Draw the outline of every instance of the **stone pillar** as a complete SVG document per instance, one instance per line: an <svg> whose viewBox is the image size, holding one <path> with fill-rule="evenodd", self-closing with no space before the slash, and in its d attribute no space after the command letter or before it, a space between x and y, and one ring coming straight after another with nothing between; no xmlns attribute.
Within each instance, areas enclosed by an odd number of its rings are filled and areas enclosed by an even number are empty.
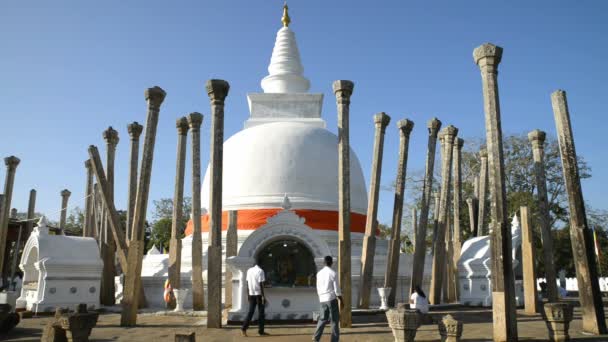
<svg viewBox="0 0 608 342"><path fill-rule="evenodd" d="M192 146L192 219L193 223L192 248L192 286L193 306L194 310L199 311L204 309L204 293L202 273L203 272L202 261L201 213L201 175L200 152L200 130L203 120L203 115L194 111L187 116L188 121L191 132Z"/></svg>
<svg viewBox="0 0 608 342"><path fill-rule="evenodd" d="M542 249L543 253L545 269L545 274L547 286L547 296L549 302L553 302L558 301L556 274L553 251L553 246L551 230L551 225L547 192L544 158L544 142L546 137L546 133L537 129L529 133L528 136L532 146L538 205L540 221L539 220L543 247Z"/></svg>
<svg viewBox="0 0 608 342"><path fill-rule="evenodd" d="M84 224L82 234L83 237L93 237L93 207L94 199L93 188L94 178L90 159L87 159L84 163L87 172L85 190L85 197L84 220Z"/></svg>
<svg viewBox="0 0 608 342"><path fill-rule="evenodd" d="M222 220L222 194L223 154L224 132L224 107L225 99L229 91L229 85L227 81L216 79L206 81L206 90L211 102L211 132L210 155L209 161L210 165L210 173L209 228L208 267L208 305L207 328L221 328L221 321L222 299L221 293L222 287L222 246L221 242Z"/></svg>
<svg viewBox="0 0 608 342"><path fill-rule="evenodd" d="M115 263L116 245L109 231L110 226L107 208L105 208L102 234L103 238L100 240L101 248L100 250L104 265L100 290L100 304L110 306L115 304L115 277L117 273ZM106 173L108 188L107 190L113 202L114 200L114 169L116 149L119 139L118 132L111 127L103 132L103 137L106 142Z"/></svg>
<svg viewBox="0 0 608 342"><path fill-rule="evenodd" d="M491 203L491 224L492 228L491 241L492 271L493 337L495 341L514 341L518 339L516 319L514 280L512 265L511 236L511 229L508 216L506 198L505 175L503 154L500 112L497 78L497 68L502 56L502 48L489 44L484 44L474 50L473 56L476 63L480 68L482 81L486 127L486 139L488 155L489 173L489 183ZM480 196L480 206L484 198Z"/></svg>
<svg viewBox="0 0 608 342"><path fill-rule="evenodd" d="M389 244L389 248L387 262L387 267L385 275L385 283L384 287L390 287L391 291L388 297L388 304L391 308L395 306L395 300L397 289L397 277L399 262L401 239L401 224L403 213L403 208L405 184L405 180L407 169L408 150L410 134L413 128L414 123L406 118L397 122L397 126L400 131L400 145L398 166L396 178L392 225L391 238Z"/></svg>
<svg viewBox="0 0 608 342"><path fill-rule="evenodd" d="M453 231L452 238L453 252L451 270L452 274L448 280L452 283L451 288L453 288L455 292L455 296L454 301L458 301L459 295L459 286L457 265L460 257L462 245L462 230L460 222L460 209L462 205L462 190L461 186L462 182L462 172L461 155L464 142L463 138L456 138L453 150Z"/></svg>
<svg viewBox="0 0 608 342"><path fill-rule="evenodd" d="M412 227L412 239L411 243L415 246L416 242L416 233L418 228L417 227L417 212L416 207L413 207L412 210L412 223L411 221Z"/></svg>
<svg viewBox="0 0 608 342"><path fill-rule="evenodd" d="M228 226L226 234L226 250L225 254L226 260L230 257L237 255L238 245L237 210L232 210L228 212ZM225 267L225 308L229 309L232 308L233 299L232 296L232 284L233 274L229 267Z"/></svg>
<svg viewBox="0 0 608 342"><path fill-rule="evenodd" d="M169 282L174 289L181 289L181 251L182 247L181 240L181 233L183 229L183 201L187 138L187 134L189 127L187 117L182 117L176 120L176 126L178 134L175 185L173 201L173 207L171 233L169 255L169 264L168 268L169 278Z"/></svg>
<svg viewBox="0 0 608 342"><path fill-rule="evenodd" d="M569 332L569 325L573 318L573 308L570 302L552 302L544 304L544 318L548 329L549 341L560 342L570 341ZM583 316L583 326L585 319Z"/></svg>
<svg viewBox="0 0 608 342"><path fill-rule="evenodd" d="M569 201L570 221L570 233L577 277L583 320L583 330L590 333L599 334L606 334L607 332L601 293L599 288L597 267L594 252L592 235L587 223L584 201L581 187L575 147L565 90L558 90L551 95L552 103L555 119L564 177Z"/></svg>
<svg viewBox="0 0 608 342"><path fill-rule="evenodd" d="M536 279L534 241L534 235L530 217L527 206L520 207L522 239L522 259L523 281L524 299L525 313L532 315L539 313L538 297Z"/></svg>
<svg viewBox="0 0 608 342"><path fill-rule="evenodd" d="M460 342L463 330L463 323L454 319L452 315L448 314L448 315L444 316L440 322L439 320L438 327L440 336L442 342Z"/></svg>
<svg viewBox="0 0 608 342"><path fill-rule="evenodd" d="M485 217L486 215L487 193L488 185L488 159L487 150L484 148L479 151L480 157L480 168L478 203L477 236L483 236L490 233L486 229Z"/></svg>
<svg viewBox="0 0 608 342"><path fill-rule="evenodd" d="M467 204L469 217L469 227L471 234L472 238L477 236L477 202L476 198L469 198L466 200Z"/></svg>
<svg viewBox="0 0 608 342"><path fill-rule="evenodd" d="M30 192L28 204L27 219L26 226L25 237L24 241L27 241L33 229L33 226L35 214L35 206L37 193L35 189L31 189Z"/></svg>
<svg viewBox="0 0 608 342"><path fill-rule="evenodd" d="M369 308L369 302L372 284L376 238L378 205L381 175L383 150L385 130L390 121L390 117L382 111L374 116L375 130L374 146L370 182L370 193L368 203L367 218L362 250L361 263L361 278L359 290L359 299L358 308Z"/></svg>
<svg viewBox="0 0 608 342"><path fill-rule="evenodd" d="M452 157L454 140L458 132L456 127L450 125L442 130L445 147L443 150L442 163L442 172L439 208L439 213L433 258L431 286L429 296L429 302L432 304L439 304L441 300L441 292L443 280L443 269L448 261L446 258L446 240L445 242L446 230L450 228L447 223L449 210L448 203L449 190L451 179L451 173Z"/></svg>
<svg viewBox="0 0 608 342"><path fill-rule="evenodd" d="M132 228L134 211L137 189L137 183L139 156L139 142L140 136L144 127L137 122L133 122L127 126L130 137L130 152L129 173L127 210L126 237L127 244L133 236Z"/></svg>
<svg viewBox="0 0 608 342"><path fill-rule="evenodd" d="M60 212L60 216L59 227L63 233L64 229L65 231L66 220L68 208L68 203L71 192L67 189L63 189L60 193L62 199L61 203Z"/></svg>
<svg viewBox="0 0 608 342"><path fill-rule="evenodd" d="M159 87L148 88L145 92L145 98L147 102L147 117L145 127L144 143L134 212L132 230L138 239L131 239L128 249L128 265L125 280L125 285L123 293L123 308L121 316L121 326L132 326L136 324L137 316L137 310L140 303L145 298L142 291L141 274L142 262L144 247L144 227L146 220L147 207L148 201L156 135L160 107L166 95L165 91Z"/></svg>
<svg viewBox="0 0 608 342"><path fill-rule="evenodd" d="M352 327L352 317L351 313L352 303L351 255L350 210L350 158L349 135L349 112L350 100L354 87L354 83L347 80L338 80L333 83L332 88L336 97L337 106L338 144L338 195L339 199L338 208L339 212L338 225L339 236L338 251L338 264L339 284L342 290L344 306L340 313L340 325L343 329Z"/></svg>
<svg viewBox="0 0 608 342"><path fill-rule="evenodd" d="M10 212L16 169L20 162L20 159L14 156L9 156L4 159L6 167L7 167L5 176L4 193L3 191L4 198L1 211L2 215L0 218L0 279L4 273L6 243L8 231L9 216Z"/></svg>
<svg viewBox="0 0 608 342"><path fill-rule="evenodd" d="M415 286L423 286L424 267L426 252L426 240L428 220L429 209L432 192L432 186L437 136L439 130L441 126L441 121L433 117L427 124L429 134L428 141L424 182L423 187L422 204L418 221L415 246L411 280L410 289L407 295L411 294Z"/></svg>

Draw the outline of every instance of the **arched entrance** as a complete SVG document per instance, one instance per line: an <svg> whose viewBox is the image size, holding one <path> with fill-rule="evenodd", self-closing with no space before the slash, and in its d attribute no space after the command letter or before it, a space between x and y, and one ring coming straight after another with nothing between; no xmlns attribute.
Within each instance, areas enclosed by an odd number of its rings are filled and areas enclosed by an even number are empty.
<svg viewBox="0 0 608 342"><path fill-rule="evenodd" d="M316 267L313 255L309 248L297 240L289 238L284 238L276 240L265 245L258 253L256 257L257 264L266 272L266 283L272 287L308 287L316 285Z"/></svg>

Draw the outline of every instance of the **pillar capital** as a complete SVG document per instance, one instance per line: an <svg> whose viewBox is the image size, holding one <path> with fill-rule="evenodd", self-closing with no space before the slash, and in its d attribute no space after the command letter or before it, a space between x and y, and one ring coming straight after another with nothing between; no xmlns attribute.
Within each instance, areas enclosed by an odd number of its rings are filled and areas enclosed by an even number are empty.
<svg viewBox="0 0 608 342"><path fill-rule="evenodd" d="M20 162L20 159L14 156L9 156L4 159L6 167L7 166L8 171L13 171L16 169Z"/></svg>
<svg viewBox="0 0 608 342"><path fill-rule="evenodd" d="M433 118L427 122L428 132L429 130L429 135L434 136L436 137L440 129L442 124L440 120L436 118Z"/></svg>
<svg viewBox="0 0 608 342"><path fill-rule="evenodd" d="M84 164L86 169L89 170L91 170L92 164L91 160L90 159L86 159L88 160L85 160Z"/></svg>
<svg viewBox="0 0 608 342"><path fill-rule="evenodd" d="M138 140L143 130L143 126L141 125L136 121L135 121L127 126L129 135L130 135L132 141L133 140Z"/></svg>
<svg viewBox="0 0 608 342"><path fill-rule="evenodd" d="M211 79L206 81L206 85L205 85L207 93L211 101L216 101L223 102L228 94L230 86L228 82L224 80L216 79Z"/></svg>
<svg viewBox="0 0 608 342"><path fill-rule="evenodd" d="M154 107L160 107L166 96L166 92L161 88L157 86L154 86L154 87L146 89L144 93L145 97L145 100L149 102L150 105Z"/></svg>
<svg viewBox="0 0 608 342"><path fill-rule="evenodd" d="M62 197L68 197L72 194L71 193L68 189L65 189L60 192L60 193Z"/></svg>
<svg viewBox="0 0 608 342"><path fill-rule="evenodd" d="M528 138L534 148L543 148L546 137L546 133L545 132L538 129L535 129L528 134Z"/></svg>
<svg viewBox="0 0 608 342"><path fill-rule="evenodd" d="M107 142L105 143L109 146L115 147L118 144L119 140L118 132L111 126L108 129L103 132L103 139Z"/></svg>
<svg viewBox="0 0 608 342"><path fill-rule="evenodd" d="M409 136L414 126L414 122L408 119L402 119L397 122L397 126L400 131L406 136Z"/></svg>
<svg viewBox="0 0 608 342"><path fill-rule="evenodd" d="M480 158L486 158L486 160L488 156L487 149L485 148L481 148L479 152Z"/></svg>
<svg viewBox="0 0 608 342"><path fill-rule="evenodd" d="M490 72L496 72L496 69L501 60L503 49L500 47L490 43L486 43L474 49L473 56L475 63L479 66L482 71L485 69Z"/></svg>
<svg viewBox="0 0 608 342"><path fill-rule="evenodd" d="M352 93L354 89L354 84L352 81L348 80L337 80L333 82L332 87L334 93L338 101L339 100L349 100Z"/></svg>
<svg viewBox="0 0 608 342"><path fill-rule="evenodd" d="M381 112L374 115L374 122L376 126L380 128L384 131L386 127L390 122L390 116L383 112Z"/></svg>
<svg viewBox="0 0 608 342"><path fill-rule="evenodd" d="M189 129L189 122L187 117L181 117L176 120L176 127L179 135L187 135L187 133ZM201 122L202 124L202 120L201 118Z"/></svg>
<svg viewBox="0 0 608 342"><path fill-rule="evenodd" d="M454 148L455 146L458 150L462 150L464 143L464 139L460 138L456 138L455 141Z"/></svg>
<svg viewBox="0 0 608 342"><path fill-rule="evenodd" d="M471 198L467 198L466 201L468 205L472 205L473 201L473 199Z"/></svg>
<svg viewBox="0 0 608 342"><path fill-rule="evenodd" d="M451 125L449 125L441 130L440 135L444 138L446 143L451 144L453 144L458 132L458 130L455 126Z"/></svg>
<svg viewBox="0 0 608 342"><path fill-rule="evenodd" d="M193 113L188 114L187 119L190 129L199 131L203 121L203 115L197 112L193 112Z"/></svg>

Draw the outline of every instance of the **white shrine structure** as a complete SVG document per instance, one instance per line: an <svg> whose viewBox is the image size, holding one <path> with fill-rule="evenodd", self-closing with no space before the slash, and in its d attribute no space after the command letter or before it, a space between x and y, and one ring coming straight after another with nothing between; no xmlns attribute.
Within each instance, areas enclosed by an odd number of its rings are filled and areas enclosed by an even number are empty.
<svg viewBox="0 0 608 342"><path fill-rule="evenodd" d="M257 262L266 272L267 286L265 293L268 300L266 311L266 320L310 320L319 305L315 284L316 272L322 267L324 256L330 255L337 259L338 251L338 136L327 129L322 114L323 94L308 93L310 82L303 74L303 69L294 33L288 26L289 22L284 13L284 26L278 31L267 75L261 82L263 93L247 93L250 115L242 130L225 141L223 147L222 243L224 253L229 211L237 211L238 253L226 262L233 275L233 304L228 313L228 321L242 321L247 311L247 299L245 279L246 270ZM352 282L352 302L357 303L361 265L361 252L366 219L367 201L366 185L361 166L355 152L350 152ZM143 266L142 279L149 304L158 307L164 307L162 300L163 283L167 279L168 255L146 255ZM206 268L209 225L205 208L208 208L210 175L208 167L202 185L202 226L204 282L207 286ZM181 266L182 288L191 288L192 222L189 222L183 242ZM397 302L407 302L413 255L400 254ZM383 287L386 267L388 240L378 240L374 260L373 287ZM425 268L425 289L430 281L432 258L427 256ZM379 306L380 302L377 291L372 290L371 305ZM193 307L190 295L185 302L185 309Z"/></svg>
<svg viewBox="0 0 608 342"><path fill-rule="evenodd" d="M99 308L99 291L103 264L99 254L99 249L94 238L59 235L50 235L47 226L47 219L43 216L33 230L25 245L19 267L23 272L23 280L20 297L16 300L16 308L23 308L35 312L53 312L56 307L74 307L81 303L85 303L90 308Z"/></svg>
<svg viewBox="0 0 608 342"><path fill-rule="evenodd" d="M464 305L489 307L492 306L491 258L490 241L490 236L478 236L470 239L464 242L458 264L458 272L460 291L460 303ZM517 257L521 257L521 252L519 252L521 245L521 230L518 218L514 215L511 225L512 243L512 266L514 271L520 263ZM516 304L519 306L523 305L523 284L521 280L515 280L515 286Z"/></svg>

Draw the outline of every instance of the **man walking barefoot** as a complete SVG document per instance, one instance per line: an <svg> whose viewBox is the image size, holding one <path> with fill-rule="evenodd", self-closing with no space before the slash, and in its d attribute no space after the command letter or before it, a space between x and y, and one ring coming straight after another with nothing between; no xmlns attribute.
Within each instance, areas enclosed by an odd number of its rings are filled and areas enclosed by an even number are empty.
<svg viewBox="0 0 608 342"><path fill-rule="evenodd" d="M264 332L264 326L265 316L264 312L266 300L265 300L263 282L264 284L265 278L264 272L256 263L253 267L249 268L246 275L248 294L249 307L248 314L242 326L241 331L242 336L247 336L246 330L247 330L256 308L256 305L258 308L258 331L260 336L270 335Z"/></svg>
<svg viewBox="0 0 608 342"><path fill-rule="evenodd" d="M331 342L339 342L339 314L338 301L341 308L343 307L343 303L341 293L337 283L337 278L336 273L331 267L333 263L333 260L331 256L325 256L325 267L317 273L317 288L321 309L320 317L319 317L316 331L313 337L313 341L319 342L324 329L328 322L331 322L332 333L331 338Z"/></svg>

